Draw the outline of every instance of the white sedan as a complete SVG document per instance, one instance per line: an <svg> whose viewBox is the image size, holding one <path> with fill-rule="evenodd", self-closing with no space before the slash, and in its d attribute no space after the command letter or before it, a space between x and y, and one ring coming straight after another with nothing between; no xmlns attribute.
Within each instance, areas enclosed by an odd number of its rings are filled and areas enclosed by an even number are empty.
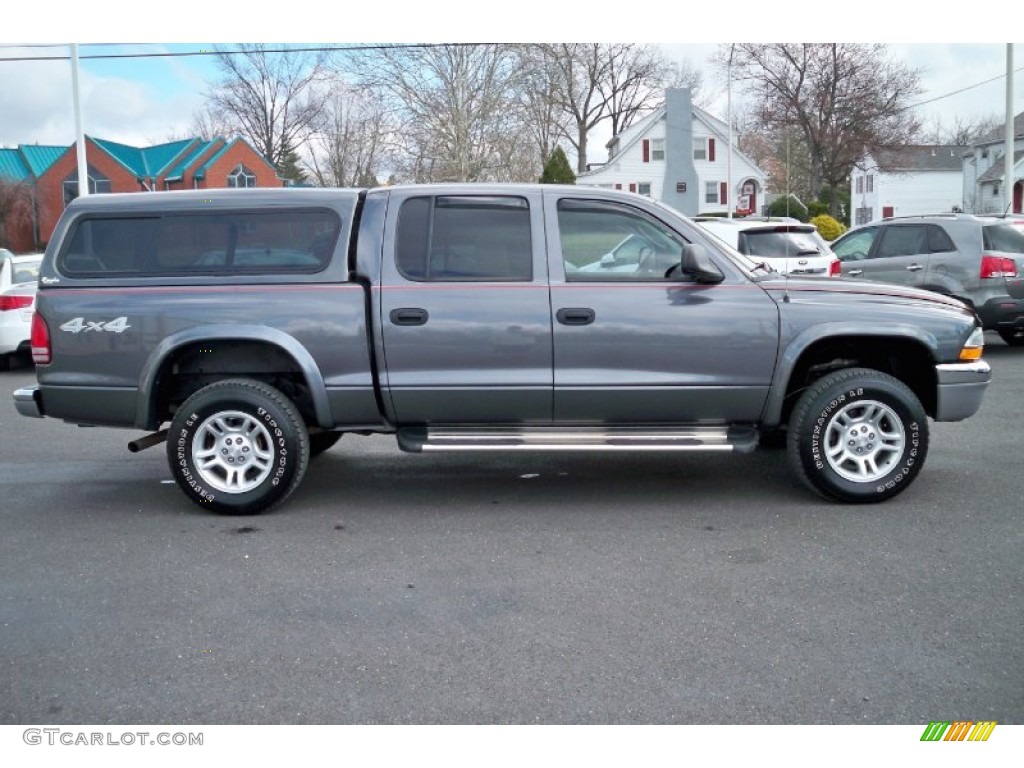
<svg viewBox="0 0 1024 768"><path fill-rule="evenodd" d="M30 347L31 322L42 254L14 255L0 248L0 370L5 370L9 367L12 355L27 353Z"/></svg>

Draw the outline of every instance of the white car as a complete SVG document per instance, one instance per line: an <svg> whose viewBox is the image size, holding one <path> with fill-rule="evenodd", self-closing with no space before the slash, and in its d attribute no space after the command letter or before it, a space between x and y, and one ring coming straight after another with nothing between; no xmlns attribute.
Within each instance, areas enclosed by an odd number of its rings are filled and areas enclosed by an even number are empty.
<svg viewBox="0 0 1024 768"><path fill-rule="evenodd" d="M778 272L790 275L834 277L840 276L840 262L813 225L802 223L794 219L767 219L745 218L741 219L697 218L697 224L749 258L766 263Z"/></svg>
<svg viewBox="0 0 1024 768"><path fill-rule="evenodd" d="M5 370L9 367L12 356L20 352L25 353L30 347L31 323L40 265L43 258L42 254L14 255L4 249L0 249L0 290L0 370Z"/></svg>

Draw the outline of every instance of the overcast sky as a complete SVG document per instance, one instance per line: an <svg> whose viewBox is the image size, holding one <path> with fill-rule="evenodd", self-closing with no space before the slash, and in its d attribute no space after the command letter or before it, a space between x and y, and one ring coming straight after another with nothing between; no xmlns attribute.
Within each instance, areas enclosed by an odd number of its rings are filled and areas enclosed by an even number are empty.
<svg viewBox="0 0 1024 768"><path fill-rule="evenodd" d="M80 41L82 106L85 133L102 138L137 145L157 143L185 135L215 70L210 58L191 57L103 60L87 58L107 52L196 52L210 45L194 41L200 36L228 42L288 39L288 35L254 18L247 23L194 0L175 1L175 18L184 20L182 28L156 25L159 15L140 25L139 5L118 0L93 0L90 9L103 9L115 25L98 24L95 13L86 27L67 17L45 26L32 8L13 10L0 31L0 147L22 144L71 144L74 139L71 68L66 58L46 62L39 57L67 57L68 47L54 44L68 39ZM406 41L411 42L580 39L652 42L667 37L708 39L717 32L725 42L726 32L738 39L787 40L803 32L807 39L821 38L800 27L801 22L770 20L746 0L730 3L730 25L711 28L704 14L697 25L682 9L663 18L654 10L631 21L598 18L580 22L572 11L550 11L552 4L520 0L521 18L502 18L500 30L481 22L484 3L459 1L420 3L391 0L388 7L394 20L385 28L373 11L327 6L328 26L342 42ZM893 56L920 70L924 92L919 114L928 126L939 120L947 128L955 117L974 118L1005 113L1006 43L972 40L960 43L886 42ZM707 64L718 42L660 42L667 55L704 71L705 90L716 95L710 110L725 118L725 83ZM919 38L934 34L912 13L905 18L880 3L890 37L895 29L914 29ZM283 6L292 9L296 17L287 29L308 33L310 13L326 14L310 0L296 0ZM96 42L136 40L152 37L154 29L160 29L162 43L97 47ZM1024 111L1024 70L1015 75L1015 112ZM443 24L439 19L465 17L468 8L475 21L464 25ZM1024 46L1015 46L1015 69L1024 69ZM597 135L591 146L601 155L608 136ZM742 103L742 93L734 92L734 104ZM870 1L863 18L872 18ZM944 29L947 38L960 30Z"/></svg>

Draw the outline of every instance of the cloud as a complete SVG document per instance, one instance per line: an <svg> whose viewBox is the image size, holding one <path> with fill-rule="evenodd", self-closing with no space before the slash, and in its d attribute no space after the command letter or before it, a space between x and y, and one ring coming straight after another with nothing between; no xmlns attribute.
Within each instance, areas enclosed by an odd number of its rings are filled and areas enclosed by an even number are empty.
<svg viewBox="0 0 1024 768"><path fill-rule="evenodd" d="M202 104L201 89L194 78L192 88L161 89L157 84L140 82L123 77L91 72L83 65L80 69L80 87L84 133L89 135L133 145L160 143L172 137L186 135L194 113ZM71 145L75 137L71 64L65 60L11 61L15 58L63 54L62 48L6 48L2 50L0 65L0 145L37 144Z"/></svg>

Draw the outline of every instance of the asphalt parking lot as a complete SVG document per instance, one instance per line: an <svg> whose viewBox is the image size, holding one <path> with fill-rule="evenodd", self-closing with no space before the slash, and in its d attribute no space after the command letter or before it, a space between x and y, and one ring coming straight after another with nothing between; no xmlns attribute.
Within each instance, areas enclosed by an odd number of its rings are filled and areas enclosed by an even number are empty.
<svg viewBox="0 0 1024 768"><path fill-rule="evenodd" d="M30 368L0 373L0 723L340 723L829 723L914 724L958 718L1024 724L1023 474L1019 455L1024 424L1024 350L1008 348L994 335L986 354L996 373L980 414L961 424L933 424L930 455L921 476L903 495L883 505L856 507L826 503L794 483L781 452L761 451L748 456L592 455L531 456L404 455L388 437L349 437L314 462L302 486L285 506L259 517L217 517L191 504L170 480L162 446L134 455L125 449L134 432L80 428L17 416L9 392L34 380Z"/></svg>

